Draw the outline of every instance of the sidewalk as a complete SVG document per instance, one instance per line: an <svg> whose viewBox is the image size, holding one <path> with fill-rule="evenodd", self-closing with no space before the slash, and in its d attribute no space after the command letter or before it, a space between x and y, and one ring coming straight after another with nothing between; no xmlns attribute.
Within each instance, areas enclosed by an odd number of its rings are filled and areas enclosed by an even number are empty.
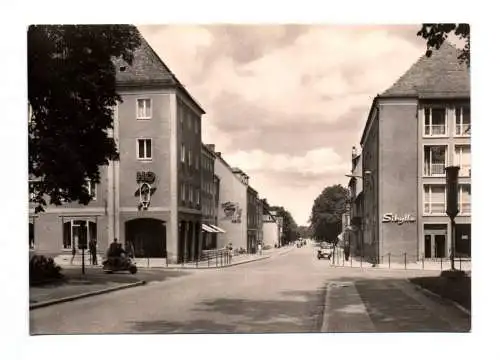
<svg viewBox="0 0 500 360"><path fill-rule="evenodd" d="M108 274L104 273L101 266L85 266L85 274L81 274L81 265L65 265L61 271L65 278L61 281L29 287L30 309L52 305L57 303L75 300L81 298L119 290L131 287L144 285L149 282L166 280L191 274L191 269L208 269L207 261L197 264L170 264L167 268L163 259L153 259L160 260L161 264L155 268L155 263L150 260L148 269L138 263L139 271L133 275L125 272ZM255 261L267 259L285 254L295 248L287 247L278 249L265 250L262 255L241 255L233 257L231 264L219 265L217 268L234 266ZM215 268L215 261L211 261L210 268Z"/></svg>
<svg viewBox="0 0 500 360"><path fill-rule="evenodd" d="M133 275L128 273L118 273L108 274L104 273L101 267L86 267L85 274L81 274L81 268L72 267L63 269L62 272L65 278L61 281L41 285L31 286L29 290L30 309L49 305L60 302L73 300L78 298L90 296L136 286L140 286L152 281L161 281L187 275L190 273L173 269L171 271L159 270L143 270Z"/></svg>
<svg viewBox="0 0 500 360"><path fill-rule="evenodd" d="M409 261L405 263L398 260L389 262L385 259L383 263L376 264L374 267L372 263L358 257L351 257L346 261L342 253L341 256L335 257L333 267L347 267L370 268L404 270L428 270L432 271L447 270L451 269L451 264L450 260L434 261L427 260L421 261ZM455 268L458 270L462 270L467 272L471 271L471 260L461 260L457 259L455 262Z"/></svg>
<svg viewBox="0 0 500 360"><path fill-rule="evenodd" d="M244 254L232 256L231 260L218 258L219 259L214 259L197 262L193 262L181 264L166 264L165 259L136 259L136 265L140 268L157 268L180 269L206 269L225 268L267 259L285 254L294 249L294 247L273 248L268 250L263 250L262 255L256 254Z"/></svg>

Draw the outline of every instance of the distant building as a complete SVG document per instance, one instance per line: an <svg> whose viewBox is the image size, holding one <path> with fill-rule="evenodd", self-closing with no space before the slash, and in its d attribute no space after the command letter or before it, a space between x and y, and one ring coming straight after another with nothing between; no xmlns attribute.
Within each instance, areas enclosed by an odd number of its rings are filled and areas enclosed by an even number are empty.
<svg viewBox="0 0 500 360"><path fill-rule="evenodd" d="M362 152L364 211L363 236L364 253L378 262L390 252L393 257L406 255L409 261L423 258L440 258L449 256L452 240L456 245L457 256L470 256L471 236L471 151L470 79L469 69L457 60L458 50L446 42L429 58L423 56L389 89L374 99L369 114L361 140ZM459 184L459 204L460 212L456 219L457 226L455 239L451 238L450 221L446 214L445 167L452 165L460 165Z"/></svg>
<svg viewBox="0 0 500 360"><path fill-rule="evenodd" d="M256 253L257 249L259 226L258 221L258 192L249 185L247 188L247 248L249 253Z"/></svg>
<svg viewBox="0 0 500 360"><path fill-rule="evenodd" d="M202 249L213 249L217 248L217 234L226 231L217 226L218 216L218 194L219 180L214 172L215 166L215 160L216 156L214 152L215 146L212 144L202 146L201 166L202 170L202 187L201 191L202 213Z"/></svg>
<svg viewBox="0 0 500 360"><path fill-rule="evenodd" d="M233 249L244 249L248 251L248 246L247 201L247 190L249 178L244 172L239 169L231 167L223 158L221 152L215 152L216 156L214 166L215 175L220 179L219 188L218 225L226 232L218 234L218 247L225 247L231 242Z"/></svg>

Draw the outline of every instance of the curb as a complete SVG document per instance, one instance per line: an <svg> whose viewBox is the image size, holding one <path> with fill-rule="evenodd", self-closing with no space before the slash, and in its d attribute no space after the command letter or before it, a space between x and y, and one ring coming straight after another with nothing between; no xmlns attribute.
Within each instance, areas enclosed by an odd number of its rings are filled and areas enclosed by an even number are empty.
<svg viewBox="0 0 500 360"><path fill-rule="evenodd" d="M322 324L320 330L321 333L327 333L328 331L329 316L328 309L330 308L328 299L330 298L331 288L331 283L328 283L326 287L324 303L322 319Z"/></svg>
<svg viewBox="0 0 500 360"><path fill-rule="evenodd" d="M435 293L430 290L425 288L418 284L412 282L408 279L406 279L409 283L418 289L418 290L431 297L434 297L442 300L446 302L451 304L461 311L469 316L471 316L471 312L463 306L455 301L452 300Z"/></svg>
<svg viewBox="0 0 500 360"><path fill-rule="evenodd" d="M138 282L126 284L100 290L75 295L47 301L40 302L38 303L30 304L29 309L31 310L49 306L57 304L76 300L97 295L108 293L124 289L145 285L147 281L138 281Z"/></svg>

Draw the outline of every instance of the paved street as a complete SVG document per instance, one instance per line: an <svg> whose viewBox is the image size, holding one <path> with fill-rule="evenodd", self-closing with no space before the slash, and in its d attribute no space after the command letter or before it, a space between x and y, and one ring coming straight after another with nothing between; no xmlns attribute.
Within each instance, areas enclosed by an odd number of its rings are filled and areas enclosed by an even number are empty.
<svg viewBox="0 0 500 360"><path fill-rule="evenodd" d="M307 246L273 258L230 268L199 271L188 271L186 275L138 287L30 311L31 334L112 333L219 333L355 331L466 331L470 328L470 319L457 309L445 303L427 297L406 281L405 277L423 273L416 271L369 269L331 268L327 260L319 261L314 256L314 248Z"/></svg>

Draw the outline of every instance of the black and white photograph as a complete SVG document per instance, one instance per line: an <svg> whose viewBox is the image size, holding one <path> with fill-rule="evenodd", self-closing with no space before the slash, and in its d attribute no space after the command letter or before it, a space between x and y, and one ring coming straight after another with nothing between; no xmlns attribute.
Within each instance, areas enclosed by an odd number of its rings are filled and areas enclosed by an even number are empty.
<svg viewBox="0 0 500 360"><path fill-rule="evenodd" d="M103 358L119 357L272 358L306 357L407 359L420 358L471 358L473 335L481 334L482 344L495 345L484 336L484 318L494 321L495 295L484 292L494 287L496 194L495 131L487 128L495 116L484 112L485 93L476 89L476 80L494 78L481 63L484 52L478 23L452 12L445 18L440 6L414 17L406 16L356 21L323 13L318 19L275 19L255 8L262 21L220 16L206 21L199 15L216 4L203 4L178 21L159 12L175 9L134 5L128 18L107 17L111 4L84 10L96 15L91 21L70 16L36 17L10 28L24 41L4 47L11 65L17 61L23 77L18 85L9 80L20 76L10 64L1 65L9 73L1 92L13 85L11 110L19 117L19 134L1 130L7 161L3 165L8 204L18 193L10 183L21 188L17 209L6 206L2 216L8 229L3 242L21 248L17 253L4 249L3 275L17 286L3 295L15 304L1 306L17 325L5 329L22 358L45 357ZM146 7L155 20L138 16ZM23 330L24 343L13 333ZM471 28L475 45L471 56Z"/></svg>
<svg viewBox="0 0 500 360"><path fill-rule="evenodd" d="M471 189L470 28L469 24L417 24L413 25L210 25L206 26L64 25L31 25L28 30L30 329L31 334L372 332L465 332L470 330L471 284Z"/></svg>

